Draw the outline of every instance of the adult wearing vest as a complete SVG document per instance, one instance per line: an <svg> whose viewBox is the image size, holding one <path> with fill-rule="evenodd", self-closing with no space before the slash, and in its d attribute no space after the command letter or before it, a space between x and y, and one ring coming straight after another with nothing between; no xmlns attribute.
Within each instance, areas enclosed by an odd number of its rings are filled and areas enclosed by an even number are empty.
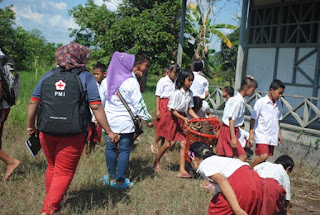
<svg viewBox="0 0 320 215"><path fill-rule="evenodd" d="M45 185L46 195L41 213L41 215L52 214L57 210L71 182L75 172L86 141L86 129L83 129L83 132L65 136L59 136L41 132L39 134L40 142L47 160L47 165L48 165L45 178ZM83 68L83 69L78 76L81 82L82 89L86 96L87 102L100 125L104 128L111 141L116 142L119 140L119 136L111 131L105 113L101 104L101 101L94 76L84 68L89 58L90 52L89 48L75 43L74 43L58 48L55 54L57 65L65 71L77 68ZM54 71L49 71L41 79L34 90L30 99L28 114L28 125L27 132L29 135L38 133L35 127L35 121L38 107L41 101L42 83L49 77L54 75Z"/></svg>

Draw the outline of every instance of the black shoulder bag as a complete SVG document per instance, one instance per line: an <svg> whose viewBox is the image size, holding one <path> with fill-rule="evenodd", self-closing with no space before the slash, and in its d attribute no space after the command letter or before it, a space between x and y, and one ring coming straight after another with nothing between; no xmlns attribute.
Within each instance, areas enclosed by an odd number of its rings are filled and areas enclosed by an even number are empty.
<svg viewBox="0 0 320 215"><path fill-rule="evenodd" d="M138 136L142 134L143 132L143 130L142 125L140 120L136 115L135 117L132 111L122 96L119 90L117 90L117 92L121 101L129 113L132 119L133 119L135 130L136 135Z"/></svg>

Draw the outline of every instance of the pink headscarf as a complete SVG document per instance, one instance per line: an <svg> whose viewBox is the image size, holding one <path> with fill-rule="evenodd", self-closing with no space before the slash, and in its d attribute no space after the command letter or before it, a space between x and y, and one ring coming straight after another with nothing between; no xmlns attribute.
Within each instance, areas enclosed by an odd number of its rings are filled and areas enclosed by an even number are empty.
<svg viewBox="0 0 320 215"><path fill-rule="evenodd" d="M107 85L106 100L110 100L111 96L114 95L124 81L131 77L135 59L135 56L124 52L114 52L110 63L107 72Z"/></svg>
<svg viewBox="0 0 320 215"><path fill-rule="evenodd" d="M55 56L57 63L60 67L64 67L67 70L74 68L84 67L86 64L89 58L90 54L90 49L82 45L75 43L71 43L69 44L61 47L56 50Z"/></svg>

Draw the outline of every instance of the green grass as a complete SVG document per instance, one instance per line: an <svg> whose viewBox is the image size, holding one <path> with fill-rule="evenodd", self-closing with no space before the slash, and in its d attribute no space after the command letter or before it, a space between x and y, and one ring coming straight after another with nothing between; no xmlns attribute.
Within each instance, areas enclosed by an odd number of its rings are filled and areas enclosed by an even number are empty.
<svg viewBox="0 0 320 215"><path fill-rule="evenodd" d="M116 190L101 183L98 179L107 173L104 155L104 146L98 145L94 153L87 157L81 156L77 171L57 214L89 214L135 214L139 215L160 214L207 214L208 205L213 192L199 187L201 181L197 176L192 179L181 179L176 177L178 169L179 157L179 149L177 145L174 151L166 153L161 161L163 169L160 174L155 174L150 167L153 162L154 156L150 151L150 146L153 142L154 132L153 128L146 128L145 133L140 137L140 141L135 146L131 154L129 170L127 176L136 184L130 191ZM37 81L34 77L34 73L28 72L21 72L22 89L18 104L14 107L4 128L3 145L3 150L14 157L22 161L22 165L15 171L7 182L0 182L0 215L28 215L39 214L45 196L44 181L46 166L46 161L42 151L36 158L32 158L24 144L27 138L26 131L26 125L28 101ZM154 87L159 77L149 77L147 90L143 95L150 114L154 115L155 104ZM1 161L0 166L0 177L4 177L5 165ZM43 75L43 70L38 79Z"/></svg>

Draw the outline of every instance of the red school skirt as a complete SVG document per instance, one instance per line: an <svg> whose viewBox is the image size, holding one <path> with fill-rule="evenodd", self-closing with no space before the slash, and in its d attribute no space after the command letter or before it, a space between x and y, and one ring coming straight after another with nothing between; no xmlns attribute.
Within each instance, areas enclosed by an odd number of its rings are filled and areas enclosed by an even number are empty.
<svg viewBox="0 0 320 215"><path fill-rule="evenodd" d="M247 166L242 166L233 173L228 179L230 184L233 189L239 203L240 207L250 215L259 215L261 210L263 197L262 179L251 167ZM208 215L230 215L234 214L234 213L230 205L222 193L219 192L214 196L209 204L209 208Z"/></svg>
<svg viewBox="0 0 320 215"><path fill-rule="evenodd" d="M168 105L169 99L165 98L161 98L163 99L160 99L160 105L159 110L160 108L160 119L156 118L155 121L155 134L156 134L162 137L165 135L166 127L168 123L168 118L171 118L171 112L168 107Z"/></svg>
<svg viewBox="0 0 320 215"><path fill-rule="evenodd" d="M164 135L163 137L167 140L170 141L181 141L186 140L186 136L183 129L185 127L185 123L183 120L176 117L170 111L170 115L167 118L167 122ZM185 117L186 117L186 114L182 112L179 112L179 114Z"/></svg>
<svg viewBox="0 0 320 215"><path fill-rule="evenodd" d="M218 140L217 147L217 155L222 155L228 157L238 157L242 155L246 154L245 151L241 145L238 138L239 132L239 128L236 127L235 130L235 134L237 138L238 142L238 144L237 148L235 148L231 147L230 142L231 142L230 127L224 124L223 125L221 128Z"/></svg>
<svg viewBox="0 0 320 215"><path fill-rule="evenodd" d="M280 211L283 204L284 197L286 193L285 189L274 179L270 178L261 179L263 180L263 199L262 208L260 214L263 215L277 215Z"/></svg>

